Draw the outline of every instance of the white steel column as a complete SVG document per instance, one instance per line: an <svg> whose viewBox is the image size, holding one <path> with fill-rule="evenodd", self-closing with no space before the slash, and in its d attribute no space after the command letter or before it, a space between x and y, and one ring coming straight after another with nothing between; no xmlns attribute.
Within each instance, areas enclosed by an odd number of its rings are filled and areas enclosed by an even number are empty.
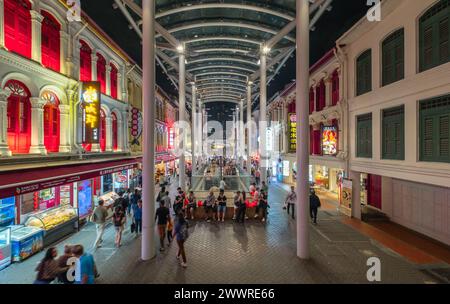
<svg viewBox="0 0 450 304"><path fill-rule="evenodd" d="M12 156L12 154L10 150L8 145L7 130L7 105L8 101L7 100L10 95L10 91L6 90L4 90L0 88L0 156Z"/></svg>
<svg viewBox="0 0 450 304"><path fill-rule="evenodd" d="M59 152L62 153L68 153L71 151L70 140L70 105L62 104L59 105L60 115L60 141Z"/></svg>
<svg viewBox="0 0 450 304"><path fill-rule="evenodd" d="M154 109L155 93L155 0L142 0L143 24L143 87L143 116L144 120L143 137L143 188L142 237L141 257L144 261L149 260L156 256L155 235L155 184L154 180L155 150L154 136L155 128L155 113Z"/></svg>
<svg viewBox="0 0 450 304"><path fill-rule="evenodd" d="M44 18L38 11L31 10L30 12L31 16L32 32L32 59L40 63L42 62L41 57L41 32L42 22Z"/></svg>
<svg viewBox="0 0 450 304"><path fill-rule="evenodd" d="M266 146L267 130L267 92L267 54L268 50L263 46L261 49L260 64L260 69L261 73L260 80L260 104L259 127L259 135L260 139L259 143L260 161L260 165L261 181L267 181L267 176L268 158Z"/></svg>
<svg viewBox="0 0 450 304"><path fill-rule="evenodd" d="M251 125L252 127L252 121L251 117L252 113L251 114L252 106L252 102L251 97L252 89L251 84L252 86L252 82L248 82L247 87L247 123L246 121L247 127L247 171L250 175L251 171L251 142L252 130Z"/></svg>
<svg viewBox="0 0 450 304"><path fill-rule="evenodd" d="M238 126L239 126L239 144L238 142L239 147L240 165L243 169L245 150L245 139L244 120L244 99L241 99L239 109L239 114L240 114Z"/></svg>
<svg viewBox="0 0 450 304"><path fill-rule="evenodd" d="M106 87L105 94L109 96L111 96L111 73L112 69L110 63L107 63L106 68ZM117 99L119 100L120 99L119 95L117 95Z"/></svg>
<svg viewBox="0 0 450 304"><path fill-rule="evenodd" d="M309 53L309 0L296 0L297 17L296 21L297 25L296 36L297 49L296 56L296 112L298 125L297 130L297 142L296 146L297 168L297 207L296 211L297 221L297 256L302 259L309 259L310 255L309 240L309 183L308 179L309 161L309 147L308 143L309 129Z"/></svg>
<svg viewBox="0 0 450 304"><path fill-rule="evenodd" d="M185 65L185 46L183 45L179 47L179 110L179 119L181 124L186 123L185 114L186 109L185 90L185 72L186 74ZM180 139L181 147L180 145L181 152L179 160L179 188L180 186L184 191L186 187L185 164L185 151L186 143L185 141L187 137L185 132L187 132L183 125L183 128L179 128L178 133L178 138ZM183 134L181 139L180 134Z"/></svg>
<svg viewBox="0 0 450 304"><path fill-rule="evenodd" d="M31 98L31 108L32 106L31 113L31 145L29 153L32 154L37 154L46 155L47 151L44 144L44 111L45 101L40 98Z"/></svg>
<svg viewBox="0 0 450 304"><path fill-rule="evenodd" d="M192 149L191 147L192 157L192 172L193 174L196 167L197 153L197 145L196 141L197 139L198 141L196 132L197 130L197 110L196 91L196 87L195 82L191 82L192 88L192 119L191 126L192 124L191 131L191 143Z"/></svg>

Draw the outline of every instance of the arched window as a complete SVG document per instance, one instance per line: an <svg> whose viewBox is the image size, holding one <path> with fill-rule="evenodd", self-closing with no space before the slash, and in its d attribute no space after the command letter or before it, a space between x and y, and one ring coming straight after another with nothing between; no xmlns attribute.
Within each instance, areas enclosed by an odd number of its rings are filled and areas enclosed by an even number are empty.
<svg viewBox="0 0 450 304"><path fill-rule="evenodd" d="M100 149L103 153L106 149L106 117L105 113L102 108L100 112L101 125L100 128Z"/></svg>
<svg viewBox="0 0 450 304"><path fill-rule="evenodd" d="M45 91L42 95L42 99L46 101L46 105L44 107L44 143L46 148L48 152L59 152L60 136L60 123L59 100L55 93L49 91Z"/></svg>
<svg viewBox="0 0 450 304"><path fill-rule="evenodd" d="M356 65L356 95L359 96L371 91L372 91L372 53L371 48L363 53L357 58Z"/></svg>
<svg viewBox="0 0 450 304"><path fill-rule="evenodd" d="M80 41L81 46L80 49L80 81L91 81L92 79L92 60L91 56L92 52L91 48L87 45L87 43L81 40Z"/></svg>
<svg viewBox="0 0 450 304"><path fill-rule="evenodd" d="M435 67L450 61L450 47L449 43L450 37L450 1L446 0L441 0L426 12L420 19L419 31L420 67L420 71L424 71Z"/></svg>
<svg viewBox="0 0 450 304"><path fill-rule="evenodd" d="M110 94L112 98L117 99L118 95L118 70L115 66L114 64L111 64L110 82L110 86L111 94Z"/></svg>
<svg viewBox="0 0 450 304"><path fill-rule="evenodd" d="M392 34L388 37L382 42L382 85L385 86L400 80L404 78L404 29L400 29Z"/></svg>
<svg viewBox="0 0 450 304"><path fill-rule="evenodd" d="M45 11L41 11L44 18L42 22L41 38L41 42L42 64L48 68L52 69L58 72L60 71L60 29L61 29L60 25L54 17Z"/></svg>
<svg viewBox="0 0 450 304"><path fill-rule="evenodd" d="M31 16L30 12L31 6L30 2L25 0L4 0L4 22L5 44L8 49L28 58L31 58Z"/></svg>
<svg viewBox="0 0 450 304"><path fill-rule="evenodd" d="M335 106L339 102L340 96L340 88L339 90L340 83L339 74L337 70L332 74L332 105Z"/></svg>
<svg viewBox="0 0 450 304"><path fill-rule="evenodd" d="M101 91L104 95L106 92L106 61L104 57L101 54L97 53L97 80L100 82L101 86Z"/></svg>
<svg viewBox="0 0 450 304"><path fill-rule="evenodd" d="M31 142L31 111L30 92L24 84L15 80L10 80L5 84L5 89L10 91L11 93L10 97L8 97L7 112L7 122L8 144L12 153L29 153L29 150Z"/></svg>
<svg viewBox="0 0 450 304"><path fill-rule="evenodd" d="M118 147L118 124L117 117L115 113L112 113L112 142L113 150L116 151L117 151Z"/></svg>

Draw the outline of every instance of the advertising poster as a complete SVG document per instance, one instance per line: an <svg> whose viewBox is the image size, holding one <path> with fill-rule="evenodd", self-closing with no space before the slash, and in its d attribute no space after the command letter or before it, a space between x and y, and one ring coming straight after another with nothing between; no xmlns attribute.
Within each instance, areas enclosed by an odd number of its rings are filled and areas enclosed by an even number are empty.
<svg viewBox="0 0 450 304"><path fill-rule="evenodd" d="M322 130L322 143L323 155L326 155L333 156L337 155L337 142L338 132L336 126L324 126Z"/></svg>
<svg viewBox="0 0 450 304"><path fill-rule="evenodd" d="M344 179L342 181L342 192L341 205L347 208L351 209L352 203L352 180Z"/></svg>
<svg viewBox="0 0 450 304"><path fill-rule="evenodd" d="M288 113L289 121L289 148L290 152L296 152L297 138L297 123L296 114L294 113L290 113L289 115Z"/></svg>
<svg viewBox="0 0 450 304"><path fill-rule="evenodd" d="M79 183L78 192L78 202L79 214L80 218L86 217L88 215L92 212L92 187L91 182L90 180L86 180Z"/></svg>
<svg viewBox="0 0 450 304"><path fill-rule="evenodd" d="M83 144L98 144L100 139L100 82L83 82L81 86L81 91L80 95L83 114L82 113L83 123Z"/></svg>

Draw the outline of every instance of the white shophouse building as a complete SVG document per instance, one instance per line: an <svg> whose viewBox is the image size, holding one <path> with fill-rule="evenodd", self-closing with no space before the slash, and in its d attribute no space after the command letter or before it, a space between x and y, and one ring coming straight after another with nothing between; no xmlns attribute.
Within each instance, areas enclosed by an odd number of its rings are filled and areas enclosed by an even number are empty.
<svg viewBox="0 0 450 304"><path fill-rule="evenodd" d="M382 2L382 22L369 22L365 17L336 42L346 59L344 67L348 87L345 91L349 106L350 177L353 181L353 198L352 213L354 217L361 218L361 210L374 210L384 213L392 221L450 245L450 45L450 0L423 0L419 1L399 0L386 0ZM362 191L361 202L358 193Z"/></svg>

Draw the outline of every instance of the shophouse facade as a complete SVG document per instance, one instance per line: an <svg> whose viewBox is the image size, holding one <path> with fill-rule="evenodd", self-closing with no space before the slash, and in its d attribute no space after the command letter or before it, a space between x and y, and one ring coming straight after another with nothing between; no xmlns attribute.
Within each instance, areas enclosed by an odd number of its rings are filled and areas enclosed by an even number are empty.
<svg viewBox="0 0 450 304"><path fill-rule="evenodd" d="M450 43L450 0L425 0L421 1L387 0L381 6L383 22L369 22L365 17L338 40L337 45L345 61L344 68L348 85L346 96L349 106L350 179L353 183L353 194L352 215L357 218L367 212L377 212L385 214L391 221L450 245L450 157L450 126Z"/></svg>

